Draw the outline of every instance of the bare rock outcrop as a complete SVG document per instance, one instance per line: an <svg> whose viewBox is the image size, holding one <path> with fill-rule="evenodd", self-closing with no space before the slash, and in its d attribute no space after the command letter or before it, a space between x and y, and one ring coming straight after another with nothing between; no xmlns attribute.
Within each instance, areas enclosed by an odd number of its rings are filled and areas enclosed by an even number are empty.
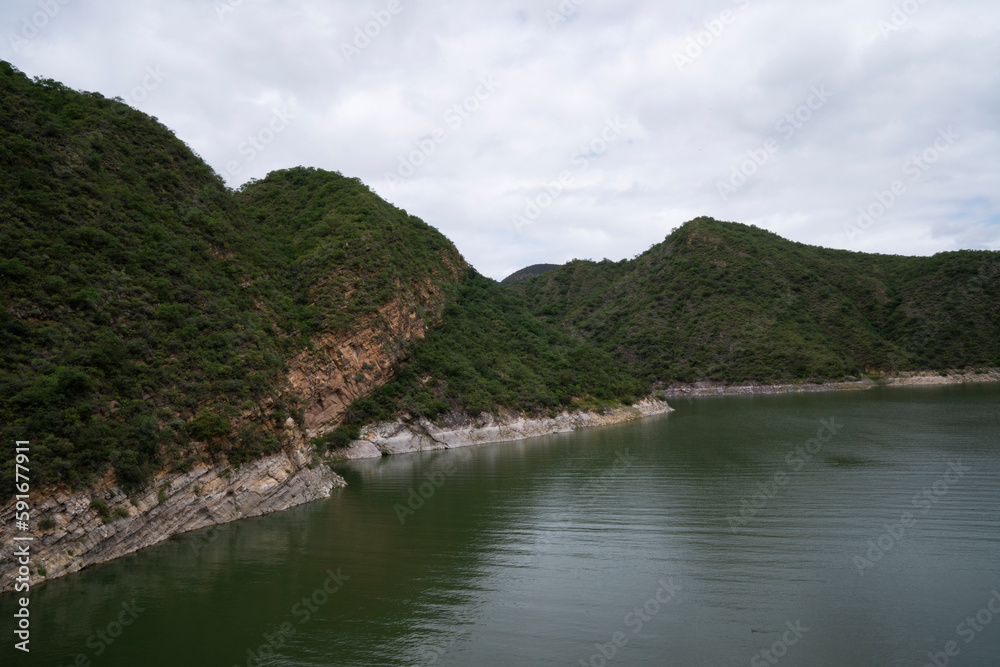
<svg viewBox="0 0 1000 667"><path fill-rule="evenodd" d="M457 279L465 263L446 261L447 270L426 278L416 289L380 308L378 312L354 322L348 331L328 332L314 338L311 346L290 360L289 390L306 400L304 429L289 420L285 426L293 431L292 443L279 453L255 460L235 469L226 465L202 464L185 473L160 473L153 484L129 496L113 485L113 472L94 488L75 492L67 489L37 489L31 493L31 585L133 552L178 534L240 519L275 512L329 496L332 489L345 483L323 462L313 463L309 439L337 427L350 403L390 380L396 365L405 357L405 343L424 336L428 328L439 322L444 308L442 284ZM13 589L18 570L14 539L15 498L0 508L0 592Z"/></svg>
<svg viewBox="0 0 1000 667"><path fill-rule="evenodd" d="M243 518L268 514L329 496L333 488L344 485L344 481L326 465L312 463L308 449L302 446L253 461L235 469L225 465L202 465L186 473L161 474L155 482L139 493L128 496L112 484L111 474L95 489L74 492L67 489L55 489L31 494L31 543L31 585L128 554L178 534ZM11 501L0 510L0 592L12 589L18 572L13 536L15 503Z"/></svg>
<svg viewBox="0 0 1000 667"><path fill-rule="evenodd" d="M340 423L347 409L354 401L390 380L398 363L405 358L405 344L424 337L428 328L435 325L440 319L445 304L439 286L427 278L413 299L397 299L381 308L379 312L355 324L350 331L325 333L313 339L311 349L302 351L290 361L289 381L294 391L306 399L305 424L310 437L326 434Z"/></svg>
<svg viewBox="0 0 1000 667"><path fill-rule="evenodd" d="M505 412L498 416L488 413L473 417L463 414L452 414L436 423L424 418L407 418L368 426L362 430L361 437L349 446L332 452L330 456L343 459L372 458L386 454L399 454L518 440L594 426L615 424L647 416L673 411L666 402L654 399L647 399L632 406L613 409L602 414L594 412L564 412L553 417L526 417L517 413Z"/></svg>

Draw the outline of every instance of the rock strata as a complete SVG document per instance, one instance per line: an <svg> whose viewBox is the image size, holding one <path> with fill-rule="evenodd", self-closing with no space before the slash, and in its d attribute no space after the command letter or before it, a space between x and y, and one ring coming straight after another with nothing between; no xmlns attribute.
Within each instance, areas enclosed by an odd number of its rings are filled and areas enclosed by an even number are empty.
<svg viewBox="0 0 1000 667"><path fill-rule="evenodd" d="M553 417L529 418L515 413L485 414L473 417L463 414L452 414L436 423L424 418L407 418L371 425L362 430L360 439L331 453L331 457L343 459L372 458L381 456L469 446L489 443L520 440L548 434L572 431L581 428L619 423L651 415L665 413L672 410L665 401L648 399L631 406L614 409L601 414L593 412L565 412Z"/></svg>
<svg viewBox="0 0 1000 667"><path fill-rule="evenodd" d="M306 448L295 448L245 464L237 470L224 465L216 466L203 465L185 473L164 474L140 493L127 496L112 484L110 475L96 489L74 492L60 488L31 496L32 529L28 534L36 539L30 543L32 586L133 552L178 534L243 518L268 514L329 496L333 488L344 485L344 481L324 464L312 465ZM18 567L14 554L14 501L0 509L0 592L13 590ZM49 529L37 529L40 522Z"/></svg>

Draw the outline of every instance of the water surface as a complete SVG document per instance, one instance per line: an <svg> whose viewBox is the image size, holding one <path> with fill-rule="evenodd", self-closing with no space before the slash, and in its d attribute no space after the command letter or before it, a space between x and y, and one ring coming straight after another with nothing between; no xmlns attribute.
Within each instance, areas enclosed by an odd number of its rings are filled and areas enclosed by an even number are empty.
<svg viewBox="0 0 1000 667"><path fill-rule="evenodd" d="M49 583L32 591L32 654L15 656L9 638L0 649L1 664L69 665L81 655L94 666L243 666L263 647L265 656L250 666L619 664L628 665L923 665L954 640L948 665L1000 665L1000 615L988 610L1000 583L1000 387L882 388L863 392L674 400L676 412L636 423L510 443L347 464L337 469L350 483L330 499L276 514L181 536L130 556ZM123 604L134 602L135 622L116 628ZM0 613L10 619L15 600L0 596Z"/></svg>

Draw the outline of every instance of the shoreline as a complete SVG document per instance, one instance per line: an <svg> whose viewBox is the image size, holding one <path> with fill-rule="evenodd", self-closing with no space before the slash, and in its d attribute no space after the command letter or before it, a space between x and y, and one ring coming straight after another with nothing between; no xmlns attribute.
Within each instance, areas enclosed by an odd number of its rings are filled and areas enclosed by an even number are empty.
<svg viewBox="0 0 1000 667"><path fill-rule="evenodd" d="M360 438L344 448L328 452L320 465L311 466L312 451L304 437L294 449L247 463L236 471L225 465L203 465L190 472L161 474L154 483L129 498L107 478L99 487L73 492L66 489L45 489L33 501L34 521L52 520L54 529L39 531L32 548L32 587L100 563L111 561L180 534L274 512L329 497L332 489L346 484L327 464L341 461L516 441L586 428L618 424L675 411L664 399L860 390L884 386L928 386L1000 382L1000 367L944 372L905 372L838 382L810 383L747 383L728 385L719 382L675 383L630 406L614 408L603 413L565 411L553 417L529 418L511 411L474 417L453 413L437 424L422 418L402 418L365 427ZM13 590L16 571L13 541L0 542L0 595ZM94 499L105 500L110 510L126 510L129 516L105 522L91 504ZM7 526L15 508L13 501L0 508L0 522ZM214 538L210 531L195 547L199 550Z"/></svg>
<svg viewBox="0 0 1000 667"><path fill-rule="evenodd" d="M864 390L881 387L918 386L933 386L1000 382L1000 368L990 368L963 370L948 370L943 376L940 372L920 371L910 371L881 375L877 380L867 377L851 380L817 383L761 383L751 382L729 385L722 382L703 381L694 383L674 383L656 393L668 399L673 398L723 396L776 395L780 394Z"/></svg>
<svg viewBox="0 0 1000 667"><path fill-rule="evenodd" d="M327 465L312 465L311 451L301 445L245 464L238 469L222 464L203 464L185 473L162 473L141 491L128 495L115 484L111 472L95 487L74 491L67 488L39 489L30 500L34 528L30 551L30 587L130 554L178 535L247 518L269 514L328 497L334 488L346 485L344 480ZM13 590L18 574L17 543L11 539L11 531L5 531L0 547L0 596ZM0 526L13 526L14 500L0 507ZM215 537L210 530L204 539L191 545L197 552ZM51 522L46 529L38 527L42 521ZM99 510L95 500L103 503Z"/></svg>
<svg viewBox="0 0 1000 667"><path fill-rule="evenodd" d="M515 412L503 412L498 416L487 414L471 417L466 414L451 414L440 424L421 418L399 419L367 426L362 429L361 437L347 446L328 453L327 457L335 461L378 458L385 456L515 441L553 434L570 432L582 428L613 425L673 411L666 401L655 398L648 398L629 406L624 406L601 413L593 412L564 412L554 417L529 418Z"/></svg>

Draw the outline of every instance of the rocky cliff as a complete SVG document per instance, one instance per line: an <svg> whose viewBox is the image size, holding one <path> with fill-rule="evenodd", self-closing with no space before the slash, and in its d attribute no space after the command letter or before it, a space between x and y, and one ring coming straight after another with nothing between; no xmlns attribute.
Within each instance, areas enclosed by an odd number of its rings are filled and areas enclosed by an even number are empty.
<svg viewBox="0 0 1000 667"><path fill-rule="evenodd" d="M395 366L405 357L405 343L424 337L428 328L439 322L444 305L440 287L429 278L423 283L414 300L396 299L379 309L378 313L358 322L350 330L322 334L312 341L312 348L299 353L290 362L289 381L294 392L306 400L305 425L311 438L323 434L339 425L350 404L392 378ZM462 267L446 278L455 280Z"/></svg>
<svg viewBox="0 0 1000 667"><path fill-rule="evenodd" d="M44 527L30 533L36 538L31 544L31 585L128 554L178 534L244 518L272 513L328 496L333 488L344 485L344 481L325 465L313 462L304 437L300 437L298 446L244 465L237 470L225 465L203 465L185 473L164 474L140 493L128 496L115 486L111 474L97 488L83 491L55 489L31 495L32 525ZM14 503L8 503L0 512L0 524L5 530L0 545L0 592L12 590L18 567L14 556Z"/></svg>
<svg viewBox="0 0 1000 667"><path fill-rule="evenodd" d="M33 532L31 585L122 556L182 533L236 520L275 512L329 496L331 490L345 482L315 457L309 439L338 426L349 404L391 379L394 367L405 357L405 343L423 337L429 327L439 321L443 310L442 283L454 279L465 264L425 279L411 298L397 298L345 331L323 333L314 338L310 349L302 351L289 362L288 390L306 401L304 429L289 418L284 426L294 444L277 454L255 460L236 468L223 464L200 464L187 473L162 473L140 492L127 495L116 485L110 472L101 484L90 490L48 489L35 491L31 497L32 527L42 526ZM13 536L15 503L12 499L0 511L0 592L12 589L17 575Z"/></svg>

